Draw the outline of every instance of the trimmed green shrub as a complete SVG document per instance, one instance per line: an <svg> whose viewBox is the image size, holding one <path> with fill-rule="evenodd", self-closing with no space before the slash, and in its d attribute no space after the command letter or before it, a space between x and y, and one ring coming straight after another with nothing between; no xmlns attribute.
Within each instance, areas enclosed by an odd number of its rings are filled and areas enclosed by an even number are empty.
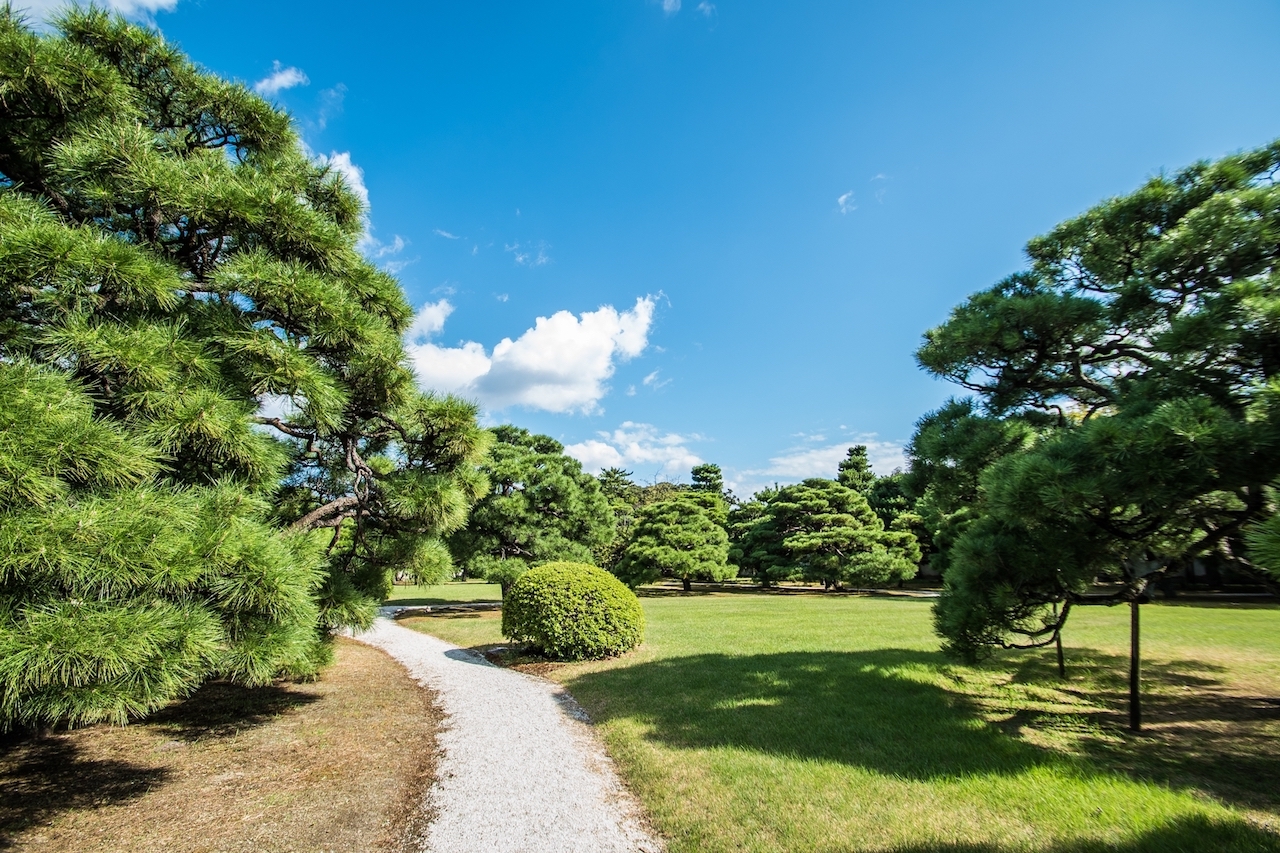
<svg viewBox="0 0 1280 853"><path fill-rule="evenodd" d="M505 637L537 647L549 657L562 660L589 660L619 655L635 647L643 640L644 616L636 595L607 571L586 564L556 561L531 569L517 579L503 601L502 630Z"/></svg>

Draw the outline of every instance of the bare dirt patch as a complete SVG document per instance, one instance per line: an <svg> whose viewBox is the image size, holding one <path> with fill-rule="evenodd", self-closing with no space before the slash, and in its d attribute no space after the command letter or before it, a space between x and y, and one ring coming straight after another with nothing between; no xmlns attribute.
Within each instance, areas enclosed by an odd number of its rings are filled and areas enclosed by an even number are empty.
<svg viewBox="0 0 1280 853"><path fill-rule="evenodd" d="M253 689L215 683L144 722L122 727L98 726L40 736L10 737L0 742L0 849L28 851L211 853L318 851L392 851L408 849L430 819L419 806L434 777L439 713L424 690L413 682L400 665L377 649L339 639L335 663L316 684L283 684Z"/></svg>

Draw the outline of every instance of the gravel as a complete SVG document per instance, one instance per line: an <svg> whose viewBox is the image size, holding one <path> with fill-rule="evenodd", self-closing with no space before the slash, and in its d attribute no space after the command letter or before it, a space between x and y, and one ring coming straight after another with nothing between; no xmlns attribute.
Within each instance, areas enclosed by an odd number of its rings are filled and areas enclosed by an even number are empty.
<svg viewBox="0 0 1280 853"><path fill-rule="evenodd" d="M494 666L480 656L380 617L371 629L355 638L381 649L403 664L418 683L434 692L445 719L436 745L440 752L437 780L428 793L423 808L434 816L418 848L429 853L480 851L535 853L610 853L615 850L660 853L662 845L645 827L642 808L622 784L582 710L563 688L547 680Z"/></svg>

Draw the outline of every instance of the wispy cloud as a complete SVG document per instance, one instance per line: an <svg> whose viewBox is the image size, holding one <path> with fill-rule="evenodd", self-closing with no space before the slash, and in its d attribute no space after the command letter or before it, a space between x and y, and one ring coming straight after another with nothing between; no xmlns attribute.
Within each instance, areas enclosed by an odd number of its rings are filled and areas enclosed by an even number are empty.
<svg viewBox="0 0 1280 853"><path fill-rule="evenodd" d="M643 378L642 384L655 390L659 389L673 381L669 379L661 380L659 378L660 370L654 370Z"/></svg>
<svg viewBox="0 0 1280 853"><path fill-rule="evenodd" d="M844 193L838 197L837 202L839 210L842 214L847 214L857 209L854 199L854 192L851 190Z"/></svg>
<svg viewBox="0 0 1280 853"><path fill-rule="evenodd" d="M877 474L884 475L907 466L902 443L879 440L875 434L863 434L847 437L842 441L818 447L806 446L792 447L769 459L765 467L739 471L727 479L729 487L744 497L774 483L786 484L814 477L833 479L837 475L839 462L845 458L850 447L860 444L867 447L870 466ZM824 435L802 435L804 439L825 440Z"/></svg>
<svg viewBox="0 0 1280 853"><path fill-rule="evenodd" d="M327 155L316 155L316 161L341 177L344 183L357 197L364 208L363 220L364 230L355 247L370 260L382 260L395 256L409 244L399 235L393 235L391 242L385 242L374 236L370 216L369 193L365 182L363 169L353 161L350 152L334 152ZM389 260L382 264L384 270L395 275L414 262L414 260Z"/></svg>
<svg viewBox="0 0 1280 853"><path fill-rule="evenodd" d="M345 98L347 87L340 83L333 87L320 91L320 105L314 121L315 127L319 130L324 130L331 119L341 114L344 108Z"/></svg>
<svg viewBox="0 0 1280 853"><path fill-rule="evenodd" d="M433 229L433 233L446 239L455 240L462 239L460 237L442 229L437 228Z"/></svg>
<svg viewBox="0 0 1280 853"><path fill-rule="evenodd" d="M662 9L665 15L670 16L677 14L680 11L682 4L681 0L661 0Z"/></svg>
<svg viewBox="0 0 1280 853"><path fill-rule="evenodd" d="M882 204L888 188L882 185L878 185L874 193L877 203ZM882 173L878 173L871 178L869 182L875 184L878 182L887 182L890 177Z"/></svg>
<svg viewBox="0 0 1280 853"><path fill-rule="evenodd" d="M518 242L508 245L504 244L504 251L512 254L516 264L529 267L538 267L550 263L551 259L545 251L550 247L544 240L534 244L523 243Z"/></svg>
<svg viewBox="0 0 1280 853"><path fill-rule="evenodd" d="M284 67L279 60L273 62L273 70L271 74L254 84L253 90L257 93L266 97L273 97L281 91L300 86L310 85L309 79L303 71L293 66Z"/></svg>
<svg viewBox="0 0 1280 853"><path fill-rule="evenodd" d="M110 11L116 12L126 17L150 21L155 12L164 11L172 11L178 4L178 0L104 0L98 0L97 5ZM16 10L25 11L33 17L42 20L48 20L51 15L66 8L70 5L79 6L90 5L82 0L18 0L13 4Z"/></svg>
<svg viewBox="0 0 1280 853"><path fill-rule="evenodd" d="M597 438L565 446L565 452L582 462L585 469L594 473L605 468L616 467L629 468L642 476L673 477L687 474L692 467L702 463L703 459L687 446L691 442L702 440L698 435L686 436L671 432L663 433L652 425L627 421L611 432L600 431Z"/></svg>
<svg viewBox="0 0 1280 853"><path fill-rule="evenodd" d="M407 243L400 235L394 235L393 241L389 244L380 244L374 253L374 257L379 259L390 255L394 255L399 253L406 247Z"/></svg>
<svg viewBox="0 0 1280 853"><path fill-rule="evenodd" d="M702 0L696 7L696 11L702 14L704 17L709 18L713 17L716 11L716 6L706 0Z"/></svg>
<svg viewBox="0 0 1280 853"><path fill-rule="evenodd" d="M614 374L617 363L636 357L646 348L655 305L653 297L642 297L630 310L620 311L609 305L577 316L566 310L536 320L534 326L515 339L505 338L488 350L480 342L468 341L454 347L444 347L420 338L406 344L420 383L427 389L455 393L476 399L490 411L515 405L555 412L599 412L599 402L608 391L607 380ZM444 327L439 303L423 307L434 312L419 328L437 333Z"/></svg>

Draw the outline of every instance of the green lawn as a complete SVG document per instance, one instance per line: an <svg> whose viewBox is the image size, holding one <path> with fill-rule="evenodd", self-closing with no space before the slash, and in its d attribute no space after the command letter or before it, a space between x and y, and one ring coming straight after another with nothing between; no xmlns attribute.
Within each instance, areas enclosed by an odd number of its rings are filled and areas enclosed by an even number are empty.
<svg viewBox="0 0 1280 853"><path fill-rule="evenodd" d="M393 606L404 606L488 602L501 602L501 591L499 586L481 581L466 581L427 586L409 585L394 585L390 596L383 604Z"/></svg>
<svg viewBox="0 0 1280 853"><path fill-rule="evenodd" d="M642 648L620 660L560 666L552 672L591 713L619 766L673 851L1053 851L1280 851L1280 608L1153 605L1143 608L1148 731L1138 737L1125 732L1127 610L1078 608L1067 631L1069 680L1057 680L1051 651L1004 653L984 667L955 666L938 653L926 601L844 597L728 595L645 598L649 632ZM408 624L469 647L500 643L496 613L412 620Z"/></svg>

